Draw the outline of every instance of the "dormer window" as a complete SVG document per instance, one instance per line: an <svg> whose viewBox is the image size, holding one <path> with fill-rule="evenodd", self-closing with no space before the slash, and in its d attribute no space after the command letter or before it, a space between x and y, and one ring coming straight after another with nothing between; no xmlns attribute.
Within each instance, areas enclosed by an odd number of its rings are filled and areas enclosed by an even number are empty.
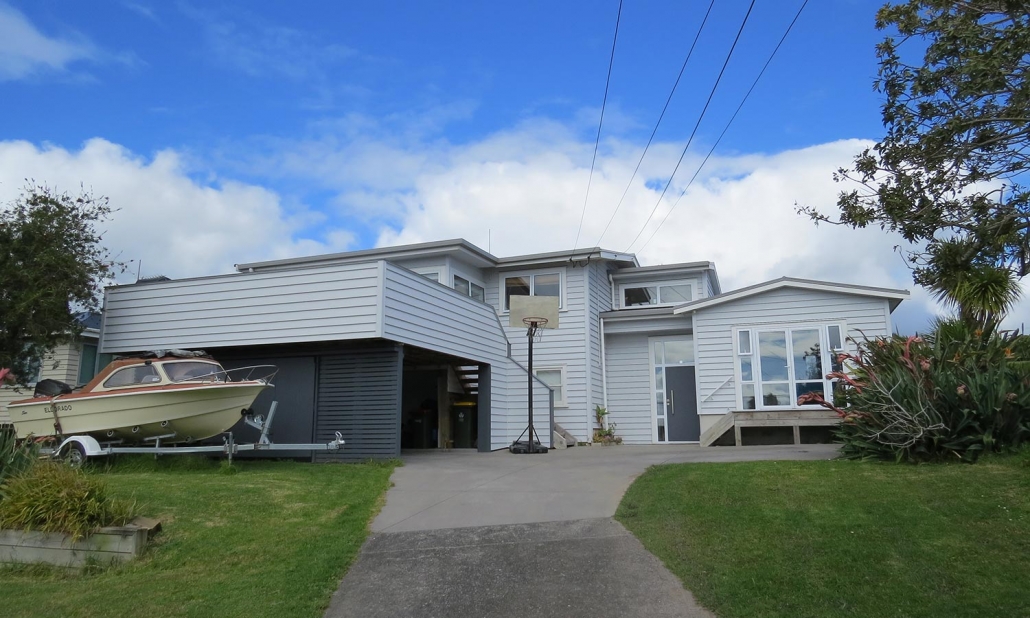
<svg viewBox="0 0 1030 618"><path fill-rule="evenodd" d="M677 305L692 301L694 297L694 284L687 282L670 282L668 283L640 284L627 284L622 286L623 308L669 305Z"/></svg>

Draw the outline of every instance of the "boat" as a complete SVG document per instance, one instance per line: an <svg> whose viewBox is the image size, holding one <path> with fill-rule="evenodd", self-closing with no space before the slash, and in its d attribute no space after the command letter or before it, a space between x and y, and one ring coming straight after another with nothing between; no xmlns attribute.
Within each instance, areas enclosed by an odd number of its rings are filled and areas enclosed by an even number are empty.
<svg viewBox="0 0 1030 618"><path fill-rule="evenodd" d="M225 432L251 411L250 407L261 392L273 386L271 382L277 370L274 366L266 365L226 370L218 362L202 353L161 351L152 354L116 359L80 389L72 389L61 382L38 383L33 398L12 402L7 408L18 438L53 436L88 435L100 442L137 443L155 440L165 444L190 443L212 437Z"/></svg>

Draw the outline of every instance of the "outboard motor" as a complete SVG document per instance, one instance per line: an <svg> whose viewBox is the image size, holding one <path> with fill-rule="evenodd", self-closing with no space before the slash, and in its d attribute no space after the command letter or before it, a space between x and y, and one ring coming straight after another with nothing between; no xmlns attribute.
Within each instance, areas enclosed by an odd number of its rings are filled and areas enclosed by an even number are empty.
<svg viewBox="0 0 1030 618"><path fill-rule="evenodd" d="M45 379L37 382L35 386L33 397L54 397L59 395L68 394L73 392L73 388L69 385L63 382L51 379Z"/></svg>

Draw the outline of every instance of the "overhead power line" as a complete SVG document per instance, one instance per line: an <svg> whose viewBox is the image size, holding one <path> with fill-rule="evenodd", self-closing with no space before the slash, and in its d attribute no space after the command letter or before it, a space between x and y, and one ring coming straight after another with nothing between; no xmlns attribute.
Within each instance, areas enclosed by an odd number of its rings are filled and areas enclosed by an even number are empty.
<svg viewBox="0 0 1030 618"><path fill-rule="evenodd" d="M615 31L611 50L604 94L601 109L598 127L588 180L581 217L576 238L570 258L575 254L581 234L588 202L591 182L596 160L607 97L609 89L611 74L621 18L621 12L624 0L620 0L618 10Z"/></svg>
<svg viewBox="0 0 1030 618"><path fill-rule="evenodd" d="M689 61L714 5L715 0L711 1L679 72L656 123L626 187L615 209L595 245L599 246L625 199L640 168L642 163L668 108Z"/></svg>
<svg viewBox="0 0 1030 618"><path fill-rule="evenodd" d="M670 186L692 142L723 76L755 4L756 0L752 0L722 66L705 104L676 165L655 205L641 229L626 249L627 254L637 241L656 212Z"/></svg>
<svg viewBox="0 0 1030 618"><path fill-rule="evenodd" d="M665 216L638 251L643 251L668 219L671 214L701 171L728 130L775 56L794 26L809 1L804 1L779 41L726 125L687 184L681 192Z"/></svg>

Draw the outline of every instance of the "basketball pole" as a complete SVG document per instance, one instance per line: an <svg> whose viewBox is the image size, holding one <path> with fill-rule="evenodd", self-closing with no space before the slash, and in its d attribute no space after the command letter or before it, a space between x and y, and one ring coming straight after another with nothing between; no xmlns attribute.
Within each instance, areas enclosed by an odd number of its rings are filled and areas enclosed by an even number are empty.
<svg viewBox="0 0 1030 618"><path fill-rule="evenodd" d="M536 453L534 438L533 409L533 340L537 326L537 322L532 321L527 329L528 347L528 374L527 379L528 391L528 415L529 453Z"/></svg>

